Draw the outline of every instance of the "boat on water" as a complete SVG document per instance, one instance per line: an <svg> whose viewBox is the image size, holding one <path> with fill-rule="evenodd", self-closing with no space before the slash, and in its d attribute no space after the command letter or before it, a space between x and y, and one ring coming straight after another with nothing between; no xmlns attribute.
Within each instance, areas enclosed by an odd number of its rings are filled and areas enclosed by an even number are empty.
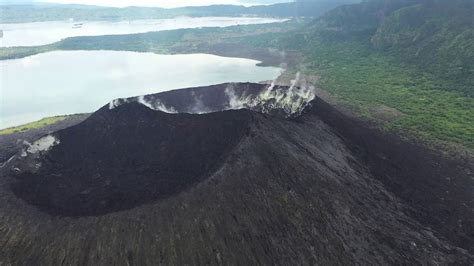
<svg viewBox="0 0 474 266"><path fill-rule="evenodd" d="M73 24L73 27L71 28L82 28L83 24L84 23L77 23Z"/></svg>

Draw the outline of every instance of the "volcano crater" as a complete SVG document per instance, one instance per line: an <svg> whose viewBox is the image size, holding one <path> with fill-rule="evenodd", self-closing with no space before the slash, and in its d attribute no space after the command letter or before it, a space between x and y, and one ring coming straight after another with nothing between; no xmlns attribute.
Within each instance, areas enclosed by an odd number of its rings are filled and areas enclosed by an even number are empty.
<svg viewBox="0 0 474 266"><path fill-rule="evenodd" d="M12 189L16 196L50 214L65 216L94 216L127 209L177 194L203 180L219 167L227 155L248 132L248 125L255 114L248 110L234 110L201 115L191 114L170 114L153 110L134 101L110 110L102 108L81 124L54 133L60 142L50 150L43 153L37 163L42 166L35 172L30 171L20 173L16 182L12 184Z"/></svg>

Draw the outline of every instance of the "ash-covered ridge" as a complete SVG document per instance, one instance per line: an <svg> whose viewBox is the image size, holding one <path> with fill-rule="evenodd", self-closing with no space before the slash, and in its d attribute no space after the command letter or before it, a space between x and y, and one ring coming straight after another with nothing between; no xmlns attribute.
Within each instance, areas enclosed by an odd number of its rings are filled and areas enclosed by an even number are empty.
<svg viewBox="0 0 474 266"><path fill-rule="evenodd" d="M229 83L212 86L175 90L156 94L115 100L93 114L81 124L45 136L32 144L25 143L25 148L8 164L19 181L12 186L12 190L18 197L48 213L55 215L73 216L101 215L127 209L174 195L202 181L218 168L241 139L248 134L257 113L270 114L280 117L287 117L299 114L314 97L312 90L305 87L296 87L296 80L291 87L248 83Z"/></svg>
<svg viewBox="0 0 474 266"><path fill-rule="evenodd" d="M268 85L264 84L244 83L229 83L212 86L192 88L136 97L114 100L109 103L108 108L113 109L123 104L133 102L137 102L151 109L168 113L179 113L202 114L228 110L247 109L258 112L277 115L278 114L287 117L294 116L300 113L305 107L315 96L314 87L305 84L299 81L299 74L290 86L278 86L273 83Z"/></svg>

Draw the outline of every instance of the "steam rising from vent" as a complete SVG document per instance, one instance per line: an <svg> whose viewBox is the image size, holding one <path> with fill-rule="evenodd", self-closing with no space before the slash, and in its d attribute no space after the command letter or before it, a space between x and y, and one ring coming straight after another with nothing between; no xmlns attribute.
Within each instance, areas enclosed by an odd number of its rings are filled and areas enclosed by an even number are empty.
<svg viewBox="0 0 474 266"><path fill-rule="evenodd" d="M252 100L250 95L246 98L242 96L238 96L236 92L233 84L229 84L226 88L225 91L226 96L227 94L228 99L228 103L227 110L248 108L249 107L248 103Z"/></svg>
<svg viewBox="0 0 474 266"><path fill-rule="evenodd" d="M145 96L140 96L137 98L137 102L151 109L168 113L178 113L175 108L171 107L168 107L164 104L158 99L154 99L153 101L147 101L145 98Z"/></svg>
<svg viewBox="0 0 474 266"><path fill-rule="evenodd" d="M212 112L236 109L248 109L263 113L282 114L288 117L300 113L306 106L309 102L315 98L315 88L312 86L308 86L304 78L303 79L298 71L294 80L291 80L291 87L277 85L277 80L273 80L269 86L246 83L231 83L221 87L221 85L214 85L219 89L211 93L205 93L199 88L193 88L178 92L181 98L177 101L169 97L169 92L166 92L167 96L160 93L152 95L142 96L125 99L117 99L109 103L109 109L113 109L123 104L131 102L137 102L151 109L168 113L185 113L200 114Z"/></svg>
<svg viewBox="0 0 474 266"><path fill-rule="evenodd" d="M109 110L111 110L125 103L129 102L129 99L116 99L112 100L109 104Z"/></svg>
<svg viewBox="0 0 474 266"><path fill-rule="evenodd" d="M290 82L291 83L290 90L290 91L293 90L296 85L300 80L300 72L297 72L295 79Z"/></svg>
<svg viewBox="0 0 474 266"><path fill-rule="evenodd" d="M118 106L119 104L119 99L116 99L112 100L109 104L109 110L111 110Z"/></svg>
<svg viewBox="0 0 474 266"><path fill-rule="evenodd" d="M301 112L308 103L315 98L315 90L313 86L307 86L306 81L301 79L299 71L294 80L291 80L291 87L281 87L275 85L276 81L274 80L266 90L255 96L248 96L244 95L238 96L232 84L227 87L225 91L229 100L228 109L240 109L245 108L265 113L270 113L274 111L281 110L285 112L287 116L290 116Z"/></svg>
<svg viewBox="0 0 474 266"><path fill-rule="evenodd" d="M111 110L123 104L131 102L137 102L151 109L168 113L179 113L176 109L171 106L169 107L167 106L158 99L151 100L147 100L145 96L139 96L139 97L124 99L118 99L112 100L109 104L109 110Z"/></svg>
<svg viewBox="0 0 474 266"><path fill-rule="evenodd" d="M207 113L211 112L211 109L207 107L199 96L198 97L194 91L191 93L192 99L193 97L194 102L193 106L191 108L190 113L199 114Z"/></svg>

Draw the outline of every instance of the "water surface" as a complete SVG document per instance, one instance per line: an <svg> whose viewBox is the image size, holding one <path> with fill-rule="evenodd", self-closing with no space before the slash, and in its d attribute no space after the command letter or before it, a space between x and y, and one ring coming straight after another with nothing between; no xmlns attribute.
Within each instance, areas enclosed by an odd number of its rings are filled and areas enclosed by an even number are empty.
<svg viewBox="0 0 474 266"><path fill-rule="evenodd" d="M281 72L281 68L256 66L258 61L246 59L222 57L204 54L180 55L159 55L151 53L121 52L113 51L55 51L15 60L0 61L0 128L5 128L31 122L46 117L57 115L91 112L99 108L113 99L160 92L172 89L217 84L227 82L255 82L274 79Z"/></svg>
<svg viewBox="0 0 474 266"><path fill-rule="evenodd" d="M39 22L31 23L7 24L0 24L0 30L3 30L3 38L0 38L0 47L25 46L32 46L48 44L56 42L68 37L83 36L113 35L139 33L187 28L212 27L223 27L237 25L259 24L285 21L280 19L264 18L236 17L204 17L198 18L182 17L171 19L140 20L124 21L84 21L80 22L68 21Z"/></svg>

